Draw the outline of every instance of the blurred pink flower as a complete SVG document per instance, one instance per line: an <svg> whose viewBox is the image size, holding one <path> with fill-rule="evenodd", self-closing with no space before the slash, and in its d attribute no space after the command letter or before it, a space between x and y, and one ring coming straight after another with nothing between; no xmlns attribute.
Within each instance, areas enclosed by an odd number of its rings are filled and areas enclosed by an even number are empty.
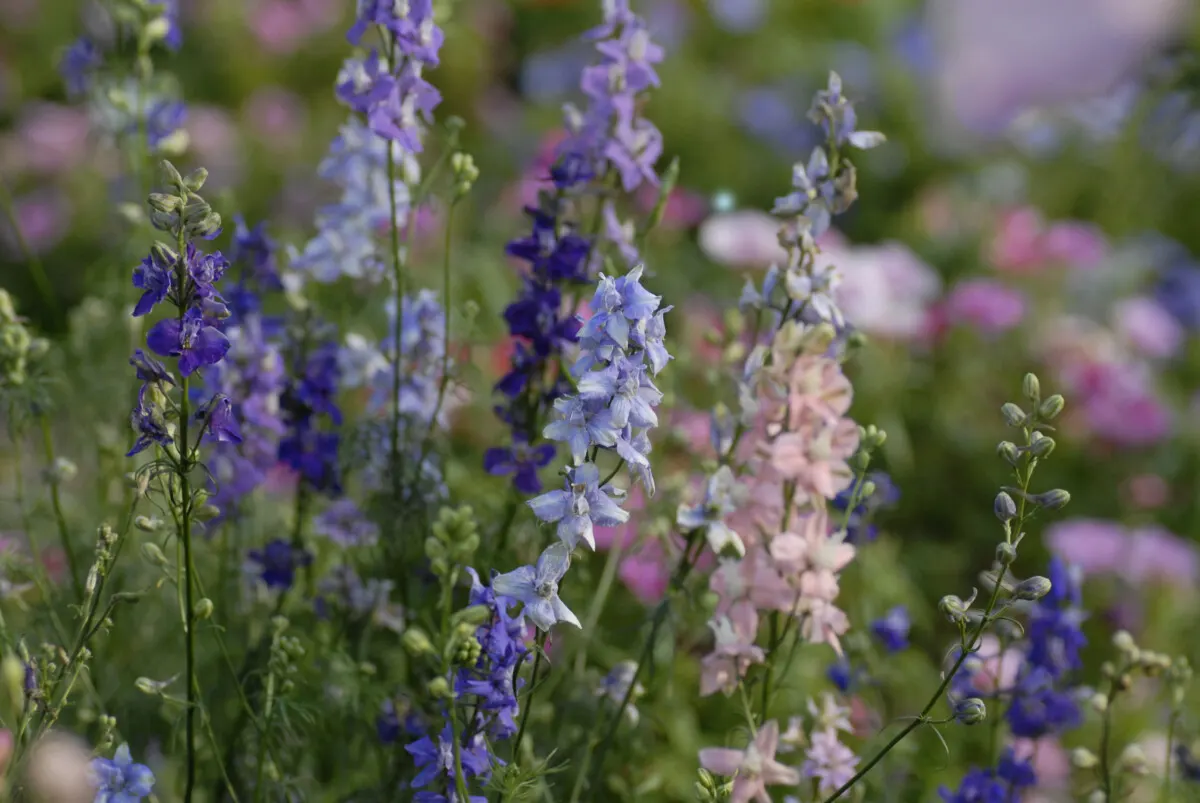
<svg viewBox="0 0 1200 803"><path fill-rule="evenodd" d="M841 282L836 291L835 297L847 320L856 327L873 336L905 341L915 340L925 334L928 311L941 293L941 279L935 271L904 245L896 242L887 242L881 245L844 248L833 244L823 247L818 264L835 264L841 271Z"/></svg>
<svg viewBox="0 0 1200 803"><path fill-rule="evenodd" d="M851 419L841 419L833 423L810 418L794 430L778 435L770 445L770 459L772 467L785 479L796 482L796 503L800 504L813 497L831 499L850 485L854 475L846 462L857 450L859 438L856 424Z"/></svg>
<svg viewBox="0 0 1200 803"><path fill-rule="evenodd" d="M668 196L661 224L663 229L689 229L699 224L709 212L707 200L702 196L689 190L677 187ZM658 200L659 188L644 183L637 193L636 200L640 213L646 215L652 212Z"/></svg>
<svg viewBox="0 0 1200 803"><path fill-rule="evenodd" d="M251 8L249 23L251 30L266 51L277 54L287 54L295 52L306 40L326 30L336 22L339 15L338 5L327 0L262 0Z"/></svg>
<svg viewBox="0 0 1200 803"><path fill-rule="evenodd" d="M1200 555L1195 545L1156 525L1152 525L1129 530L1115 522L1090 519L1074 519L1052 525L1045 535L1050 548L1067 562L1079 565L1086 574L1114 574L1136 585L1143 585L1156 580L1168 581L1183 587L1192 587L1200 577Z"/></svg>
<svg viewBox="0 0 1200 803"><path fill-rule="evenodd" d="M87 158L87 143L89 124L86 112L78 108L49 103L35 103L26 106L17 125L18 135L22 150L22 167L32 171L47 174L63 174L71 172Z"/></svg>
<svg viewBox="0 0 1200 803"><path fill-rule="evenodd" d="M1089 426L1096 436L1112 444L1123 446L1142 446L1162 440L1171 431L1172 413L1155 393L1145 366L1118 362L1088 364L1073 372L1075 381L1070 383L1073 392L1082 396L1082 409Z"/></svg>
<svg viewBox="0 0 1200 803"><path fill-rule="evenodd" d="M1101 95L1110 90L1179 29L1188 4L1183 0L1042 0L936 0L927 6L927 17L936 28L938 52L937 93L951 120L978 134L1000 134L1023 111Z"/></svg>
<svg viewBox="0 0 1200 803"><path fill-rule="evenodd" d="M1149 510L1161 507L1169 501L1170 489L1165 479L1155 474L1144 474L1131 477L1125 482L1123 490L1128 501L1133 507L1144 510Z"/></svg>
<svg viewBox="0 0 1200 803"><path fill-rule="evenodd" d="M618 544L625 548L629 547L636 537L638 523L636 516L632 515L625 524L614 527L595 527L593 531L596 551L607 550ZM632 514L644 509L645 498L640 485L635 485L629 493L623 507Z"/></svg>
<svg viewBox="0 0 1200 803"><path fill-rule="evenodd" d="M1039 212L1031 207L1019 207L1001 214L1000 222L989 248L989 258L993 266L1002 271L1023 272L1035 270L1043 265L1044 256L1041 241L1044 224Z"/></svg>
<svg viewBox="0 0 1200 803"><path fill-rule="evenodd" d="M37 254L43 254L54 248L61 240L70 226L71 210L66 197L61 191L51 188L44 188L14 200L14 212L19 231L30 250ZM0 219L0 231L5 249L15 257L23 256L20 242L8 219Z"/></svg>
<svg viewBox="0 0 1200 803"><path fill-rule="evenodd" d="M1026 304L1024 296L1019 291L995 281L986 279L970 279L956 284L946 298L946 314L950 323L970 325L985 334L994 335L1007 331L1018 325L1024 317Z"/></svg>
<svg viewBox="0 0 1200 803"><path fill-rule="evenodd" d="M769 803L772 798L765 788L769 785L795 786L800 783L801 777L797 769L783 765L775 759L779 738L779 724L773 720L763 724L752 743L744 751L725 748L709 748L699 751L699 763L707 770L719 775L735 777L729 803L748 803L753 800Z"/></svg>
<svg viewBox="0 0 1200 803"><path fill-rule="evenodd" d="M190 109L185 127L189 136L192 156L210 172L207 186L218 188L231 186L239 180L243 164L238 129L229 112L222 108L213 106L194 106Z"/></svg>
<svg viewBox="0 0 1200 803"><path fill-rule="evenodd" d="M996 636L987 634L982 637L980 648L964 666L964 671L971 671L966 669L973 664L974 668L971 672L971 686L983 692L990 692L998 688L1006 689L1014 686L1019 669L1025 660L1021 650L1009 647L1000 655L1000 643Z"/></svg>
<svg viewBox="0 0 1200 803"><path fill-rule="evenodd" d="M1120 301L1115 307L1113 313L1115 330L1142 355L1158 359L1164 359L1174 356L1182 345L1185 338L1185 332L1175 318L1155 300L1147 297L1136 297Z"/></svg>
<svg viewBox="0 0 1200 803"><path fill-rule="evenodd" d="M266 86L258 89L247 99L243 107L243 113L252 131L259 137L274 146L295 147L301 142L307 120L307 111L302 98L295 93L282 87Z"/></svg>
<svg viewBox="0 0 1200 803"><path fill-rule="evenodd" d="M752 664L762 662L765 656L764 651L754 643L757 635L759 617L754 607L750 602L743 600L732 605L727 613L714 617L708 624L714 635L714 650L701 661L700 696L708 696L720 691L727 695L732 694Z"/></svg>
<svg viewBox="0 0 1200 803"><path fill-rule="evenodd" d="M1065 787L1069 782L1072 771L1069 754L1055 736L1047 736L1039 739L1018 738L1013 740L1013 747L1017 757L1030 761L1037 777L1037 786L1041 788L1056 789Z"/></svg>
<svg viewBox="0 0 1200 803"><path fill-rule="evenodd" d="M1090 224L1074 221L1064 221L1053 224L1043 237L1042 246L1045 255L1049 262L1061 264L1080 269L1086 269L1094 267L1102 261L1108 250L1107 241L1099 229Z"/></svg>
<svg viewBox="0 0 1200 803"><path fill-rule="evenodd" d="M650 540L622 559L618 571L618 576L626 587L644 604L655 603L661 599L668 588L671 570L667 557L664 553L661 542L657 540Z"/></svg>
<svg viewBox="0 0 1200 803"><path fill-rule="evenodd" d="M701 249L710 260L719 264L737 269L765 268L774 263L786 260L786 252L779 243L778 236L780 221L764 212L753 210L742 210L709 216L699 227L699 244Z"/></svg>

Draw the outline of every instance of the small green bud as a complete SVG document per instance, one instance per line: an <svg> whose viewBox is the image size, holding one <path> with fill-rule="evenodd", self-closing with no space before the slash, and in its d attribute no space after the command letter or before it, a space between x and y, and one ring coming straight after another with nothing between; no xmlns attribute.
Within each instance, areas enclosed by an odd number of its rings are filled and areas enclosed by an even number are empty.
<svg viewBox="0 0 1200 803"><path fill-rule="evenodd" d="M997 454L1012 466L1017 466L1020 461L1020 452L1016 445L1012 442L1004 441L999 444L997 448Z"/></svg>
<svg viewBox="0 0 1200 803"><path fill-rule="evenodd" d="M159 164L160 170L166 183L178 189L182 192L187 188L180 173L170 161L164 159Z"/></svg>
<svg viewBox="0 0 1200 803"><path fill-rule="evenodd" d="M417 627L409 627L404 633L402 637L402 644L404 648L411 656L416 657L426 656L432 654L434 650L433 644L424 631Z"/></svg>
<svg viewBox="0 0 1200 803"><path fill-rule="evenodd" d="M210 504L206 504L200 506L192 511L192 519L203 522L212 520L221 515L220 509L214 505Z"/></svg>
<svg viewBox="0 0 1200 803"><path fill-rule="evenodd" d="M1147 758L1141 747L1137 743L1132 743L1125 748L1120 757L1118 763L1119 768L1125 772L1136 777L1145 776L1149 771Z"/></svg>
<svg viewBox="0 0 1200 803"><path fill-rule="evenodd" d="M1048 457L1053 451L1056 446L1054 439L1043 435L1039 432L1034 432L1030 441L1029 451L1034 457L1042 459Z"/></svg>
<svg viewBox="0 0 1200 803"><path fill-rule="evenodd" d="M140 530L150 533L158 532L162 527L164 522L156 517L150 517L143 515L138 515L134 520L134 525Z"/></svg>
<svg viewBox="0 0 1200 803"><path fill-rule="evenodd" d="M1095 712L1102 714L1108 709L1109 699L1107 695L1103 693L1095 693L1090 699L1090 705Z"/></svg>
<svg viewBox="0 0 1200 803"><path fill-rule="evenodd" d="M996 553L996 561L1004 566L1011 566L1015 561L1017 557L1017 549L1010 543L1006 542L1002 542L997 546Z"/></svg>
<svg viewBox="0 0 1200 803"><path fill-rule="evenodd" d="M1022 391L1025 398L1036 406L1040 401L1040 383L1036 375L1028 373L1023 377Z"/></svg>
<svg viewBox="0 0 1200 803"><path fill-rule="evenodd" d="M202 598L196 602L193 609L194 617L199 620L205 620L211 617L214 610L214 604L210 598Z"/></svg>
<svg viewBox="0 0 1200 803"><path fill-rule="evenodd" d="M473 628L480 626L487 622L491 619L491 609L485 605L474 605L457 611L453 616L451 621L455 624L465 624Z"/></svg>
<svg viewBox="0 0 1200 803"><path fill-rule="evenodd" d="M1120 652L1127 655L1132 653L1137 650L1137 646L1131 634L1127 631L1122 629L1117 631L1112 638L1112 645Z"/></svg>
<svg viewBox="0 0 1200 803"><path fill-rule="evenodd" d="M862 484L860 490L860 499L869 499L873 496L877 489L875 481L870 480L865 480Z"/></svg>
<svg viewBox="0 0 1200 803"><path fill-rule="evenodd" d="M964 725L974 725L984 721L987 715L986 705L982 699L976 697L972 697L959 701L954 708L955 720Z"/></svg>
<svg viewBox="0 0 1200 803"><path fill-rule="evenodd" d="M144 41L149 44L164 40L170 31L170 22L164 16L160 16L148 22L143 30Z"/></svg>
<svg viewBox="0 0 1200 803"><path fill-rule="evenodd" d="M1016 427L1021 427L1026 423L1027 417L1024 411L1016 404L1010 402L1004 404L1001 408L1001 413L1005 421L1009 426Z"/></svg>
<svg viewBox="0 0 1200 803"><path fill-rule="evenodd" d="M1018 584L1013 590L1012 594L1015 599L1026 601L1035 601L1040 599L1051 591L1052 583L1048 578L1040 576L1035 576L1027 579Z"/></svg>
<svg viewBox="0 0 1200 803"><path fill-rule="evenodd" d="M190 173L182 180L187 190L193 193L198 193L206 181L208 176L208 171L202 167L198 167Z"/></svg>
<svg viewBox="0 0 1200 803"><path fill-rule="evenodd" d="M1029 496L1029 501L1044 509L1052 511L1061 509L1067 505L1070 501L1070 495L1066 490L1060 489L1054 489L1043 493Z"/></svg>
<svg viewBox="0 0 1200 803"><path fill-rule="evenodd" d="M1076 768L1084 770L1091 769L1097 766L1099 762L1095 754L1085 747L1078 747L1073 750L1070 756L1071 765Z"/></svg>
<svg viewBox="0 0 1200 803"><path fill-rule="evenodd" d="M1039 405L1038 410L1038 414L1039 418L1045 421L1050 421L1057 417L1063 410L1065 406L1065 401L1062 395L1056 394L1048 398Z"/></svg>
<svg viewBox="0 0 1200 803"><path fill-rule="evenodd" d="M431 697L435 699L442 699L447 700L452 698L453 694L449 683L445 677L439 676L431 680L427 686L427 689Z"/></svg>
<svg viewBox="0 0 1200 803"><path fill-rule="evenodd" d="M56 485L69 482L78 474L77 466L67 458L59 457L54 460L52 465L45 472L44 478L49 484Z"/></svg>
<svg viewBox="0 0 1200 803"><path fill-rule="evenodd" d="M950 622L955 623L965 621L967 611L969 607L961 598L956 595L947 595L942 597L938 604L938 609Z"/></svg>
<svg viewBox="0 0 1200 803"><path fill-rule="evenodd" d="M181 205L180 199L176 196L163 193L151 193L148 199L148 204L153 211L166 214L177 212Z"/></svg>

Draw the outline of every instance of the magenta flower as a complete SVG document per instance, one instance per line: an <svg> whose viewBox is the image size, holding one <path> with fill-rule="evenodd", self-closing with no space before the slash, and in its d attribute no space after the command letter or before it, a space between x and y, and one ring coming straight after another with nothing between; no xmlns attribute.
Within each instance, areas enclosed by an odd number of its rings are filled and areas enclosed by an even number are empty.
<svg viewBox="0 0 1200 803"><path fill-rule="evenodd" d="M959 283L950 292L946 300L946 314L951 323L971 325L985 335L996 335L1007 331L1018 325L1024 317L1026 304L1023 294L998 282L986 279L971 279Z"/></svg>

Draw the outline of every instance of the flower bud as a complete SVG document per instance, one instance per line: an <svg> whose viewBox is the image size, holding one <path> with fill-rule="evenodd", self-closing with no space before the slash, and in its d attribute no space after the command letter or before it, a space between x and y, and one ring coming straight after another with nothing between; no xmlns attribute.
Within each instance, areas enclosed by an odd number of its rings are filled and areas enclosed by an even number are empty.
<svg viewBox="0 0 1200 803"><path fill-rule="evenodd" d="M1145 776L1148 772L1148 763L1146 755L1139 745L1132 743L1126 747L1119 758L1118 765L1120 769L1136 777Z"/></svg>
<svg viewBox="0 0 1200 803"><path fill-rule="evenodd" d="M1029 451L1035 458L1046 458L1052 453L1057 443L1052 438L1045 436L1038 432L1032 434Z"/></svg>
<svg viewBox="0 0 1200 803"><path fill-rule="evenodd" d="M93 565L89 570L85 580L84 590L89 597L95 593L99 580L99 570L97 565Z"/></svg>
<svg viewBox="0 0 1200 803"><path fill-rule="evenodd" d="M1051 511L1058 510L1066 506L1070 501L1070 495L1066 490L1060 489L1054 489L1043 493L1029 496L1029 500L1039 507Z"/></svg>
<svg viewBox="0 0 1200 803"><path fill-rule="evenodd" d="M159 167L164 179L165 183L172 185L182 191L187 188L180 173L170 161L165 159L159 162Z"/></svg>
<svg viewBox="0 0 1200 803"><path fill-rule="evenodd" d="M148 204L153 211L163 213L172 213L179 209L181 202L177 196L164 193L151 193L148 199Z"/></svg>
<svg viewBox="0 0 1200 803"><path fill-rule="evenodd" d="M1097 713L1103 714L1108 708L1109 699L1106 694L1098 692L1091 697L1089 703L1093 710Z"/></svg>
<svg viewBox="0 0 1200 803"><path fill-rule="evenodd" d="M1038 410L1038 417L1044 421L1049 421L1054 419L1061 413L1065 406L1065 401L1062 395L1056 394L1048 398L1039 405Z"/></svg>
<svg viewBox="0 0 1200 803"><path fill-rule="evenodd" d="M163 527L163 521L155 517L150 517L143 515L135 516L134 525L140 530L150 533L158 532Z"/></svg>
<svg viewBox="0 0 1200 803"><path fill-rule="evenodd" d="M451 699L453 695L450 685L445 677L439 676L431 680L426 688L433 699Z"/></svg>
<svg viewBox="0 0 1200 803"><path fill-rule="evenodd" d="M1002 542L997 545L995 560L1003 566L1011 566L1015 561L1017 557L1017 549L1010 543L1006 542Z"/></svg>
<svg viewBox="0 0 1200 803"><path fill-rule="evenodd" d="M1015 599L1026 601L1036 601L1048 594L1052 587L1052 583L1048 578L1040 576L1035 576L1027 579L1018 584L1013 590L1012 594Z"/></svg>
<svg viewBox="0 0 1200 803"><path fill-rule="evenodd" d="M156 544L152 542L147 542L142 545L141 552L145 560L154 566L168 566L168 560L160 547Z"/></svg>
<svg viewBox="0 0 1200 803"><path fill-rule="evenodd" d="M960 701L954 705L954 714L956 721L964 725L974 725L984 721L987 715L986 706L982 698L972 697Z"/></svg>
<svg viewBox="0 0 1200 803"><path fill-rule="evenodd" d="M968 607L961 598L956 595L947 595L942 597L938 604L938 609L951 623L958 623L965 620Z"/></svg>
<svg viewBox="0 0 1200 803"><path fill-rule="evenodd" d="M1016 404L1009 402L1001 406L1001 413L1005 421L1009 426L1016 427L1021 427L1026 423L1027 417L1024 411Z"/></svg>
<svg viewBox="0 0 1200 803"><path fill-rule="evenodd" d="M1085 747L1080 747L1073 750L1070 756L1071 765L1078 769L1090 769L1098 766L1098 759L1094 753Z"/></svg>
<svg viewBox="0 0 1200 803"><path fill-rule="evenodd" d="M200 506L192 511L192 518L197 521L205 522L216 518L221 515L220 509L214 505L210 504L206 504Z"/></svg>
<svg viewBox="0 0 1200 803"><path fill-rule="evenodd" d="M1008 493L1001 491L995 498L993 507L995 516L1002 522L1008 522L1017 516L1017 507L1014 500Z"/></svg>
<svg viewBox="0 0 1200 803"><path fill-rule="evenodd" d="M184 178L183 182L187 190L196 194L202 188L208 177L208 170L202 167L198 167L191 172Z"/></svg>
<svg viewBox="0 0 1200 803"><path fill-rule="evenodd" d="M1137 649L1136 644L1131 634L1127 631L1122 629L1117 631L1112 638L1112 643L1115 648L1122 653L1130 653Z"/></svg>
<svg viewBox="0 0 1200 803"><path fill-rule="evenodd" d="M487 622L491 619L491 609L485 605L474 605L463 609L455 613L452 618L452 622L456 624L466 624L472 627L477 627Z"/></svg>
<svg viewBox="0 0 1200 803"><path fill-rule="evenodd" d="M204 620L210 618L213 612L214 606L212 600L206 597L199 600L195 603L193 610L194 617L198 620Z"/></svg>
<svg viewBox="0 0 1200 803"><path fill-rule="evenodd" d="M78 471L77 466L67 458L59 457L53 461L53 463L45 472L44 478L49 484L56 485L69 482L77 475Z"/></svg>
<svg viewBox="0 0 1200 803"><path fill-rule="evenodd" d="M402 637L402 644L406 651L414 657L419 657L432 654L434 650L433 645L429 638L424 631L416 627L411 627L407 629Z"/></svg>
<svg viewBox="0 0 1200 803"><path fill-rule="evenodd" d="M1032 373L1028 373L1023 377L1022 391L1025 398L1036 406L1040 401L1040 383L1036 375Z"/></svg>
<svg viewBox="0 0 1200 803"><path fill-rule="evenodd" d="M1016 466L1020 461L1020 452L1015 444L1011 442L1005 441L999 444L997 448L997 454L1012 466Z"/></svg>

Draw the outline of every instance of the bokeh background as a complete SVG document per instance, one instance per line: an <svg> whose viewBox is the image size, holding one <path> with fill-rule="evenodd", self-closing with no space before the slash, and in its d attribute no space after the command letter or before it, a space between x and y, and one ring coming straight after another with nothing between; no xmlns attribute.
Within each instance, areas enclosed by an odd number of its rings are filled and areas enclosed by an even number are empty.
<svg viewBox="0 0 1200 803"><path fill-rule="evenodd" d="M881 462L900 494L879 514L880 546L868 560L878 605L924 599L915 634L934 647L931 598L964 585L989 560L996 538L990 503L1004 470L993 452L1006 433L997 409L1017 394L1022 373L1037 370L1045 390L1068 397L1055 457L1040 474L1040 483L1072 492L1068 517L1039 535L1028 554L1035 565L1054 550L1086 566L1098 625L1143 626L1151 643L1195 654L1200 633L1194 597L1200 564L1200 16L1186 0L642 0L634 2L669 55L646 113L663 131L667 159L681 159L679 184L647 252L655 289L679 309L672 337L693 355L672 380L675 438L691 438L718 362L707 336L720 327L746 276L762 272L776 256L775 227L762 212L789 189L790 166L817 143L817 131L805 118L809 99L832 69L840 74L866 128L885 131L889 142L860 159L860 199L824 245L845 275L841 304L867 341L850 367L856 389L854 419L888 431ZM132 197L119 152L92 131L86 109L68 102L56 66L63 49L96 19L85 2L0 0L0 174L14 214L0 225L0 278L31 322L62 345L71 401L60 412L63 431L85 431L99 443L124 444L122 379L130 333L114 288L140 257L138 244L125 243L119 205ZM522 231L521 204L531 198L591 50L577 36L598 18L592 0L457 0L448 21L441 66L429 76L446 97L438 115L458 115L482 176L456 226L456 293L480 308L459 352L471 396L454 425L465 473L499 434L489 415L489 387L504 366L501 312L517 283L502 244ZM215 208L266 223L279 242L301 245L312 233L313 212L333 194L315 170L346 114L331 93L354 9L351 0L182 0L185 45L158 65L175 76L188 105L186 166L205 165ZM377 303L340 285L325 300L340 324L379 328ZM50 279L40 287L16 236L13 220ZM432 287L438 267L417 248L416 271ZM436 219L425 249L438 252ZM636 600L636 571L623 576Z"/></svg>

